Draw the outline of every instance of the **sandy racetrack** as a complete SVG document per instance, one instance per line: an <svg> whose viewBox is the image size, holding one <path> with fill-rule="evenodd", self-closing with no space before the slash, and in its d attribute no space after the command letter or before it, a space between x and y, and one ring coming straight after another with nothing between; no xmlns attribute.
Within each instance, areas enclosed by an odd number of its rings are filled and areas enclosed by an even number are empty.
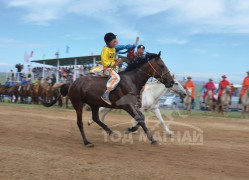
<svg viewBox="0 0 249 180"><path fill-rule="evenodd" d="M171 129L179 134L174 137L175 141L167 140L168 143L163 142L158 146L152 146L149 142L145 142L140 139L142 132L132 135L132 143L129 138L114 142L101 131L96 124L88 128L86 123L90 118L90 112L84 112L83 117L86 134L89 140L96 145L93 149L84 147L81 137L76 124L76 118L74 110L64 110L55 108L49 109L41 107L37 108L15 107L4 106L0 105L0 179L220 179L248 179L249 175L248 164L249 166L249 142L248 138L249 126L249 120L202 117L174 118L174 121L179 123L170 125ZM125 114L112 113L107 116L106 124L113 127L111 129L120 131L122 138L125 129L130 126L130 122L131 118ZM179 141L188 139L187 135L192 135L192 131L196 131L191 127L196 127L203 131L203 141L199 144L189 144L181 145L176 143L178 136L182 136ZM161 126L154 128L153 132L157 132L163 135ZM188 127L182 126L181 123L191 125ZM156 121L154 117L150 117L151 122ZM190 132L189 134L185 134L178 135L182 132Z"/></svg>

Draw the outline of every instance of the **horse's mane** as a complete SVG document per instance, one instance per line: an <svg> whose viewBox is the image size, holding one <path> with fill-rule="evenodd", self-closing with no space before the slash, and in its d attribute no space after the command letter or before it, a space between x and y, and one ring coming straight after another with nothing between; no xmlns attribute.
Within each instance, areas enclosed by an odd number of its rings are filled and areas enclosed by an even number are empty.
<svg viewBox="0 0 249 180"><path fill-rule="evenodd" d="M144 64L149 61L155 58L159 57L159 55L154 53L146 53L145 58L142 58L137 61L133 63L128 64L128 65L124 71L121 72L128 72L133 70L137 68L139 68Z"/></svg>

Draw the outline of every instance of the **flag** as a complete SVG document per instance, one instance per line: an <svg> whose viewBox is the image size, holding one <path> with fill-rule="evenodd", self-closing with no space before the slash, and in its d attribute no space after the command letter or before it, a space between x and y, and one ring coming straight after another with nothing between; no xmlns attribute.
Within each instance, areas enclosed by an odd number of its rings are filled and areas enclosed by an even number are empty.
<svg viewBox="0 0 249 180"><path fill-rule="evenodd" d="M66 46L66 54L68 54L70 49L70 47L68 46Z"/></svg>
<svg viewBox="0 0 249 180"><path fill-rule="evenodd" d="M34 53L33 49L30 54L30 58L32 58Z"/></svg>
<svg viewBox="0 0 249 180"><path fill-rule="evenodd" d="M55 54L55 58L58 59L59 57L59 52L56 52Z"/></svg>
<svg viewBox="0 0 249 180"><path fill-rule="evenodd" d="M30 57L26 51L25 50L24 56L24 60L25 62L29 62L29 59Z"/></svg>
<svg viewBox="0 0 249 180"><path fill-rule="evenodd" d="M57 52L55 52L55 58L58 59L59 59L59 49L58 47Z"/></svg>

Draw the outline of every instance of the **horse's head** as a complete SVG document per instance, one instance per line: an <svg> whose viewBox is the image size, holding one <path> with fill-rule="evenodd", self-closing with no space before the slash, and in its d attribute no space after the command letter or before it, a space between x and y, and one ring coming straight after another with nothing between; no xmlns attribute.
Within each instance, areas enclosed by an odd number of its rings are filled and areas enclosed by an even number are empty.
<svg viewBox="0 0 249 180"><path fill-rule="evenodd" d="M175 82L174 83L174 78L170 73L170 72L160 57L161 53L162 52L158 52L160 53L155 56L154 54L154 57L150 60L148 60L148 63L150 68L147 69L147 73L159 80L162 83L168 88L169 88L173 86ZM148 58L150 58L149 56Z"/></svg>
<svg viewBox="0 0 249 180"><path fill-rule="evenodd" d="M192 88L187 88L186 91L188 96L191 96L192 92Z"/></svg>
<svg viewBox="0 0 249 180"><path fill-rule="evenodd" d="M212 97L213 93L213 90L211 88L209 91L208 89L207 95L210 97Z"/></svg>
<svg viewBox="0 0 249 180"><path fill-rule="evenodd" d="M182 83L179 83L177 79L174 79L174 83L175 82L172 88L173 91L179 94L181 98L184 98L187 94L187 93L181 84Z"/></svg>
<svg viewBox="0 0 249 180"><path fill-rule="evenodd" d="M225 87L225 93L227 94L231 94L231 85L230 87L229 85Z"/></svg>

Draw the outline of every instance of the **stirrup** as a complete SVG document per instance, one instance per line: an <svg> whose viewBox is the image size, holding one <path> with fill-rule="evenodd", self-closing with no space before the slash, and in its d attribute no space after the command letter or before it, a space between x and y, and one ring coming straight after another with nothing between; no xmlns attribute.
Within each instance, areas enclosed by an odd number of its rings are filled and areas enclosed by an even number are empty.
<svg viewBox="0 0 249 180"><path fill-rule="evenodd" d="M109 98L103 95L102 94L101 98L103 101L110 105L112 105L112 104L109 99Z"/></svg>

